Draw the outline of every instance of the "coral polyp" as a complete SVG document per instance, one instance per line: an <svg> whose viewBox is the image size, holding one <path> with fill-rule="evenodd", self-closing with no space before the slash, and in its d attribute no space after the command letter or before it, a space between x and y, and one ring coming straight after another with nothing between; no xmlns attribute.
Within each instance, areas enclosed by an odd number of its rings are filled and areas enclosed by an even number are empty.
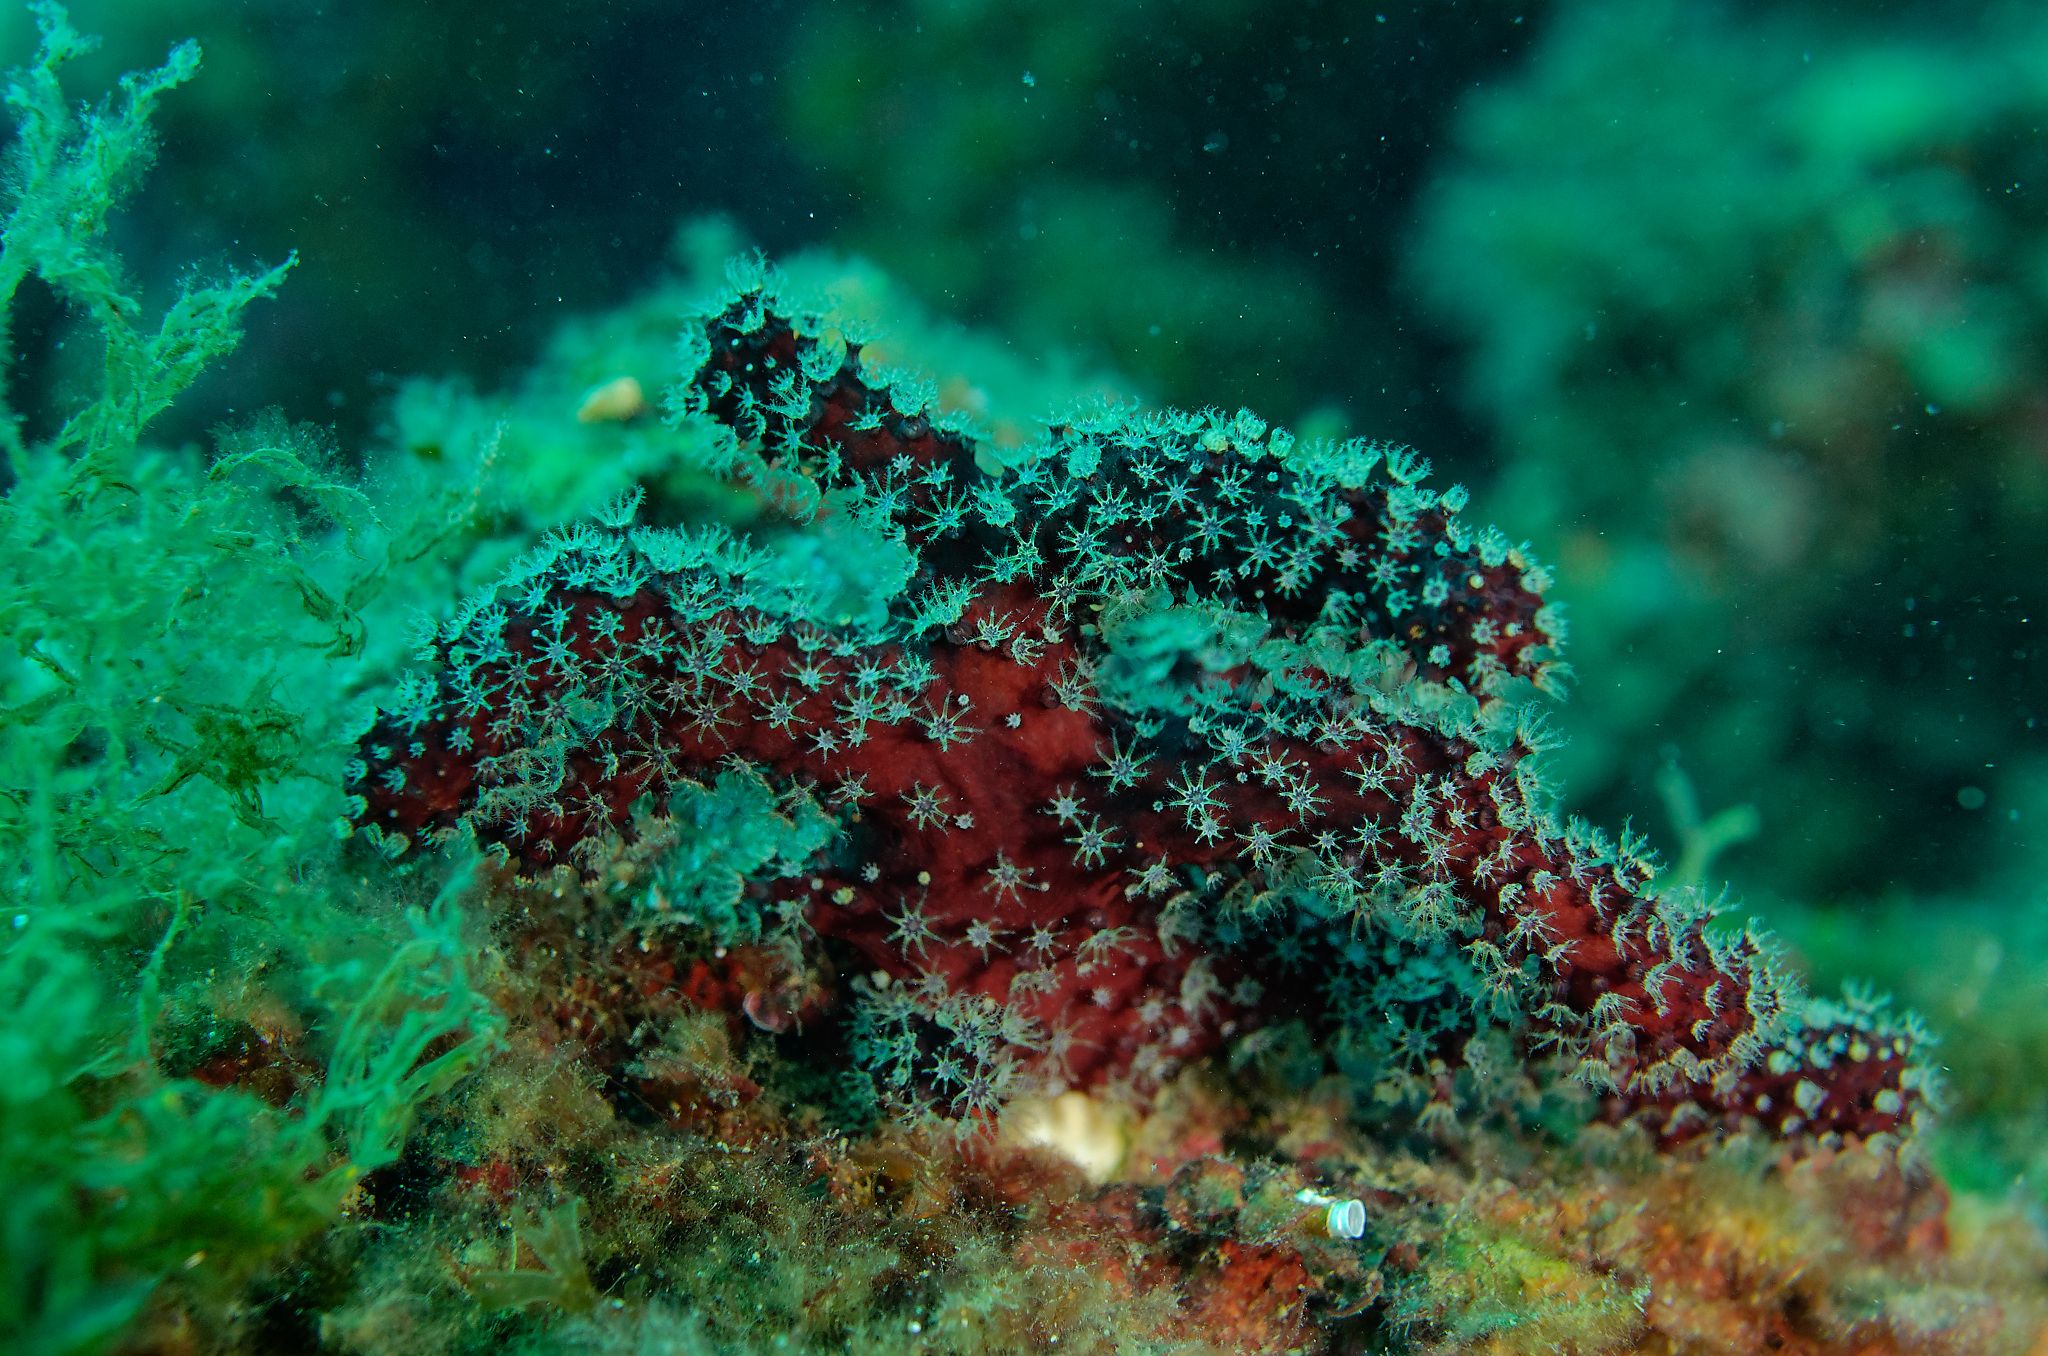
<svg viewBox="0 0 2048 1356"><path fill-rule="evenodd" d="M1369 442L1303 443L1249 415L1099 409L1066 417L1023 448L993 448L907 379L872 369L840 329L785 302L767 278L748 278L690 330L691 375L669 397L671 418L718 425L705 462L814 528L841 557L826 563L726 532L633 525L634 503L552 538L447 622L360 744L355 820L393 849L466 831L516 873L599 872L626 845L735 775L760 789L726 814L784 841L765 857L735 858L723 905L653 888L646 918L715 923L722 942L777 943L810 1020L835 1022L889 1101L955 1119L993 1113L1019 1094L1114 1084L1141 1096L1234 1038L1281 1021L1301 1023L1336 1066L1392 1079L1422 1104L1477 1030L1497 1028L1605 1095L1614 1116L1651 1112L1666 1140L1748 1116L1781 1135L1871 1138L1908 1132L1926 1101L1910 1030L1871 1012L1810 1014L1755 932L1719 929L1697 891L1662 888L1643 844L1558 820L1542 772L1538 693L1565 680L1547 572L1503 533L1465 522L1461 489L1432 490L1415 452ZM827 616L822 579L867 577L860 615ZM787 1002L756 992L747 1002L758 1021Z"/></svg>

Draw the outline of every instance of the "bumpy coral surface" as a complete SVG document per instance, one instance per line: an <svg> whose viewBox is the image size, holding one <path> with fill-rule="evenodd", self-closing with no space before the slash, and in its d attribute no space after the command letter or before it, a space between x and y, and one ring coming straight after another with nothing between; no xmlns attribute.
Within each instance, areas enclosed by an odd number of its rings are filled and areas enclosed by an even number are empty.
<svg viewBox="0 0 2048 1356"><path fill-rule="evenodd" d="M892 1103L970 1120L1023 1092L1114 1083L1141 1095L1244 1030L1298 1021L1341 1070L1399 1080L1427 1100L1477 1028L1497 1026L1606 1093L1614 1115L1651 1112L1666 1139L1751 1116L1782 1135L1874 1137L1908 1130L1925 1100L1910 1033L1868 1005L1804 1007L1756 934L1709 929L1712 908L1689 891L1663 891L1640 844L1555 820L1538 767L1542 736L1528 693L1560 684L1560 619L1544 602L1545 572L1500 532L1464 523L1462 490L1432 491L1413 452L1364 442L1306 445L1248 415L1079 413L1021 450L999 451L931 409L917 382L870 370L847 336L750 277L693 329L694 373L670 398L672 417L722 425L716 468L842 541L831 565L712 532L633 526L630 500L597 524L555 536L439 629L424 651L432 664L380 712L351 771L356 822L394 849L467 831L522 875L567 865L591 874L666 820L684 845L731 841L723 860L657 868L644 897L649 916L779 955L743 999L757 1026L833 1030ZM874 580L866 615L821 615L822 577L835 569Z"/></svg>

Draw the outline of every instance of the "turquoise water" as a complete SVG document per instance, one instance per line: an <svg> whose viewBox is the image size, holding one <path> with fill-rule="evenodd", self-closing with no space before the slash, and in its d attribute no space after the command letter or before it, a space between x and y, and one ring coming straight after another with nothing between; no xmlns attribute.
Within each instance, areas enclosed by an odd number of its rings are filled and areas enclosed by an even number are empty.
<svg viewBox="0 0 2048 1356"><path fill-rule="evenodd" d="M1198 3L358 6L79 2L0 14L12 130L0 271L9 345L0 436L0 841L12 922L0 968L0 1333L18 1350L1753 1350L2031 1350L2048 1309L2041 1116L2048 1107L2048 745L2038 633L2048 532L2048 27L2032 5L1472 4L1373 9Z"/></svg>

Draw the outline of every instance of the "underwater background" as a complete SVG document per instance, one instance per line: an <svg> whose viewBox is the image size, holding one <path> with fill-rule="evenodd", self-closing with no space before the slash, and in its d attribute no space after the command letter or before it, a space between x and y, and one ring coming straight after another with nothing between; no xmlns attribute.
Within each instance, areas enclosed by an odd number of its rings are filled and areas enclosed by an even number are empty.
<svg viewBox="0 0 2048 1356"><path fill-rule="evenodd" d="M0 1006L0 1347L22 1351L2048 1352L2048 671L2048 17L2037 4L1254 4L1250 0L556 5L83 0L0 13L10 123L0 280L9 343L0 434Z"/></svg>

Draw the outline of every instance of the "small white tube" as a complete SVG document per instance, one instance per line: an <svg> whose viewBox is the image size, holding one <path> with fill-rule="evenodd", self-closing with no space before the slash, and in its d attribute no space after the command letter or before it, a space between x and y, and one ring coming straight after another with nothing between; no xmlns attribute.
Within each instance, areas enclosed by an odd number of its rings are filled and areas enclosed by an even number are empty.
<svg viewBox="0 0 2048 1356"><path fill-rule="evenodd" d="M1321 1222L1323 1229L1330 1237L1355 1241L1363 1236L1366 1219L1364 1202L1357 1198L1335 1198L1305 1187L1297 1193L1296 1199L1303 1204L1324 1210Z"/></svg>

